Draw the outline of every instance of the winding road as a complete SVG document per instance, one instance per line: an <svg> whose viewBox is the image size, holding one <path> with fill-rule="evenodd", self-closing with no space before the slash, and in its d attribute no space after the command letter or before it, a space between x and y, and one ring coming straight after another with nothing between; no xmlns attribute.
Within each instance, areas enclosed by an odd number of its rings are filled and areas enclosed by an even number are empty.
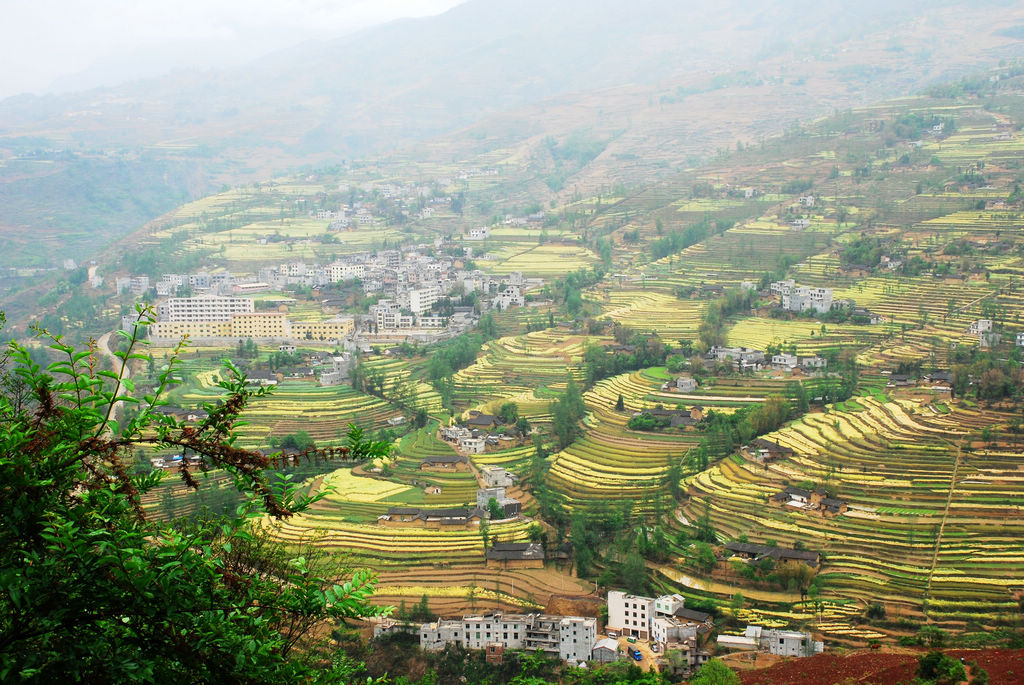
<svg viewBox="0 0 1024 685"><path fill-rule="evenodd" d="M109 345L113 332L109 332L101 336L97 341L97 350L102 354L111 360L114 372L117 373L121 368L122 360L114 354ZM111 412L111 420L115 422L118 420L122 408L123 402L117 402L114 406ZM123 378L130 378L131 374L129 365L125 364L123 370ZM127 389L122 386L119 392L122 393L127 392Z"/></svg>

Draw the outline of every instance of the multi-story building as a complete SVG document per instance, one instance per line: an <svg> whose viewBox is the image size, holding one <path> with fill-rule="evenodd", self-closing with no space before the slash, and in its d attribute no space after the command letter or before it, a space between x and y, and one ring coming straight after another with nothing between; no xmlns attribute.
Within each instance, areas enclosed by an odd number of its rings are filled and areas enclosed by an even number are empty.
<svg viewBox="0 0 1024 685"><path fill-rule="evenodd" d="M321 373L319 381L322 386L338 385L348 380L352 363L352 358L350 354L346 353L344 355L332 357L331 364L331 370Z"/></svg>
<svg viewBox="0 0 1024 685"><path fill-rule="evenodd" d="M499 645L505 649L541 650L553 656L557 654L562 659L569 662L589 660L596 640L597 619L588 617L568 616L555 616L539 614L495 614L479 616L467 616L460 620L441 620L420 625L420 644L422 649L436 651L451 643L471 649L484 649L491 645Z"/></svg>
<svg viewBox="0 0 1024 685"><path fill-rule="evenodd" d="M828 288L812 288L804 286L796 286L787 294L782 294L782 307L788 311L799 312L813 310L819 313L831 311L833 299L833 291Z"/></svg>
<svg viewBox="0 0 1024 685"><path fill-rule="evenodd" d="M148 327L148 336L153 339L178 340L186 336L193 339L200 338L225 338L231 336L231 321L156 321Z"/></svg>
<svg viewBox="0 0 1024 685"><path fill-rule="evenodd" d="M626 594L620 591L610 591L607 598L608 614L607 628L644 639L651 639L663 645L686 641L695 637L697 633L711 619L708 615L685 610L685 598L678 594L666 595L654 598Z"/></svg>
<svg viewBox="0 0 1024 685"><path fill-rule="evenodd" d="M289 334L292 339L301 340L336 341L352 332L354 328L354 318L350 317L337 317L329 320L319 321L289 321Z"/></svg>
<svg viewBox="0 0 1024 685"><path fill-rule="evenodd" d="M428 284L418 288L408 290L409 302L409 308L415 315L420 315L429 310L440 297L440 288L435 284Z"/></svg>
<svg viewBox="0 0 1024 685"><path fill-rule="evenodd" d="M254 338L287 338L289 334L287 315L282 312L254 312L234 315L231 320L231 335L239 339Z"/></svg>
<svg viewBox="0 0 1024 685"><path fill-rule="evenodd" d="M250 298L218 297L220 296L206 296L183 298L169 298L157 307L159 321L230 321L234 316L242 314L252 314L254 310L254 301Z"/></svg>
<svg viewBox="0 0 1024 685"><path fill-rule="evenodd" d="M411 314L404 314L398 304L388 299L382 299L377 304L370 307L370 313L374 318L378 330L387 330L413 327L415 319Z"/></svg>
<svg viewBox="0 0 1024 685"><path fill-rule="evenodd" d="M329 264L327 268L328 278L330 282L334 282L350 280L358 278L362 279L366 272L366 265L361 263L351 263L338 261Z"/></svg>
<svg viewBox="0 0 1024 685"><path fill-rule="evenodd" d="M607 598L608 610L607 627L645 640L650 636L652 628L651 624L655 613L655 600L652 598L628 594L620 591L610 591Z"/></svg>

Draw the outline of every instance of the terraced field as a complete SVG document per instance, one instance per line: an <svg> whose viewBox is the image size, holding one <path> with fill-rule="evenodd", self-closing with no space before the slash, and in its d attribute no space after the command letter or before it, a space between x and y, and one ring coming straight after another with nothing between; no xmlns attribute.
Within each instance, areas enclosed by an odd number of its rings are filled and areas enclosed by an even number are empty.
<svg viewBox="0 0 1024 685"><path fill-rule="evenodd" d="M1024 570L1020 509L1023 486L1017 449L962 449L974 445L971 435L994 418L961 408L943 413L929 406L909 401L889 402L863 395L841 411L810 414L768 437L796 450L794 458L769 466L729 459L687 481L694 499L682 511L688 517L700 516L705 496L710 499L712 520L719 534L730 539L746 533L753 542L773 539L786 546L798 542L825 553L828 595L865 602L881 600L899 612L915 614L927 609L930 616L941 621L981 620L988 623L1017 609L1011 594ZM851 508L835 518L776 507L768 498L788 485L806 482L833 489ZM959 453L960 457L955 484L951 481Z"/></svg>
<svg viewBox="0 0 1024 685"><path fill-rule="evenodd" d="M495 399L533 393L538 388L564 388L570 374L579 381L583 378L581 363L588 338L554 329L518 336L506 337L486 343L476 362L454 375L456 403L472 407Z"/></svg>
<svg viewBox="0 0 1024 685"><path fill-rule="evenodd" d="M655 289L637 288L635 282L621 287L611 284L592 290L587 297L601 306L601 315L639 332L655 332L665 340L694 339L707 301L678 298Z"/></svg>
<svg viewBox="0 0 1024 685"><path fill-rule="evenodd" d="M587 430L585 435L554 456L549 474L550 483L568 496L571 502L584 502L597 499L631 499L637 501L640 508L649 507L667 494L665 474L672 460L677 460L700 442L702 434L694 430L666 429L660 432L631 431L626 425L633 412L659 405L667 407L700 405L707 409L730 411L734 407L761 401L770 394L782 391L785 383L773 379L721 381L685 395L661 390L661 384L670 377L662 367L622 374L601 381L583 396L589 413L585 421ZM626 411L615 411L614 405L621 394Z"/></svg>

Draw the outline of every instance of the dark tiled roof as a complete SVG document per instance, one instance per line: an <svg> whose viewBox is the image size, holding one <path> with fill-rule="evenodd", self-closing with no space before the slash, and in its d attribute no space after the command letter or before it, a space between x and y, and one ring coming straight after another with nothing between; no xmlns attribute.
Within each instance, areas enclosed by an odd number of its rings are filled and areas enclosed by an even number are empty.
<svg viewBox="0 0 1024 685"><path fill-rule="evenodd" d="M706 613L684 608L679 608L674 613L674 617L687 619L699 623L703 623L710 619L711 615Z"/></svg>
<svg viewBox="0 0 1024 685"><path fill-rule="evenodd" d="M789 549L756 544L736 542L728 542L723 546L729 551L760 556L766 556L783 560L790 559L817 563L819 557L819 553L814 551Z"/></svg>
<svg viewBox="0 0 1024 685"><path fill-rule="evenodd" d="M433 456L424 458L421 462L421 464L435 464L458 463L468 463L468 459L466 456L458 455L442 455L440 456Z"/></svg>
<svg viewBox="0 0 1024 685"><path fill-rule="evenodd" d="M498 560L542 560L545 558L544 549L540 543L499 543L494 545L486 551L486 558Z"/></svg>

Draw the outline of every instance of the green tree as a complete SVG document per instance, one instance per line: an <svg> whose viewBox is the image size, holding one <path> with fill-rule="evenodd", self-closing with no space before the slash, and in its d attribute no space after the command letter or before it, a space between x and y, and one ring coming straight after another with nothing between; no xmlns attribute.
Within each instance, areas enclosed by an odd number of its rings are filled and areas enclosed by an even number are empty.
<svg viewBox="0 0 1024 685"><path fill-rule="evenodd" d="M504 510L496 498L492 497L488 499L488 508L489 518L493 520L500 520L505 518Z"/></svg>
<svg viewBox="0 0 1024 685"><path fill-rule="evenodd" d="M329 559L282 546L252 522L262 518L283 519L308 508L319 496L305 497L287 480L272 480L266 473L268 458L235 445L238 417L250 400L268 391L248 389L243 375L229 363L220 404L207 403L208 418L189 428L153 411L174 376L180 345L151 396L139 401L129 395L134 386L125 373L128 361L146 357L133 351L138 334L123 334L128 343L119 371L99 376L88 365L89 351L78 351L55 336L47 342L61 358L43 370L22 345L11 345L12 374L30 389L33 402L19 405L0 394L0 679L33 682L349 682L357 673L357 666L313 638L311 631L326 621L381 613L367 604L375 579L369 571L346 573ZM225 470L246 498L233 517L185 526L148 520L141 509L142 498L160 483L162 473L131 475L132 450L141 447L185 449L201 457L203 467ZM141 410L121 428L113 419L118 402L137 404ZM180 475L191 488L200 485L187 462ZM152 321L151 311L139 310L142 327ZM377 448L360 442L356 447L366 453Z"/></svg>
<svg viewBox="0 0 1024 685"><path fill-rule="evenodd" d="M502 404L499 410L498 415L504 424L515 424L519 417L518 405L514 402L507 402Z"/></svg>
<svg viewBox="0 0 1024 685"><path fill-rule="evenodd" d="M719 659L711 659L702 665L696 676L690 679L690 685L739 685L740 681L739 676L735 673Z"/></svg>
<svg viewBox="0 0 1024 685"><path fill-rule="evenodd" d="M918 677L927 682L939 685L954 685L967 679L966 671L961 663L952 657L937 651L932 651L920 657L917 672Z"/></svg>

